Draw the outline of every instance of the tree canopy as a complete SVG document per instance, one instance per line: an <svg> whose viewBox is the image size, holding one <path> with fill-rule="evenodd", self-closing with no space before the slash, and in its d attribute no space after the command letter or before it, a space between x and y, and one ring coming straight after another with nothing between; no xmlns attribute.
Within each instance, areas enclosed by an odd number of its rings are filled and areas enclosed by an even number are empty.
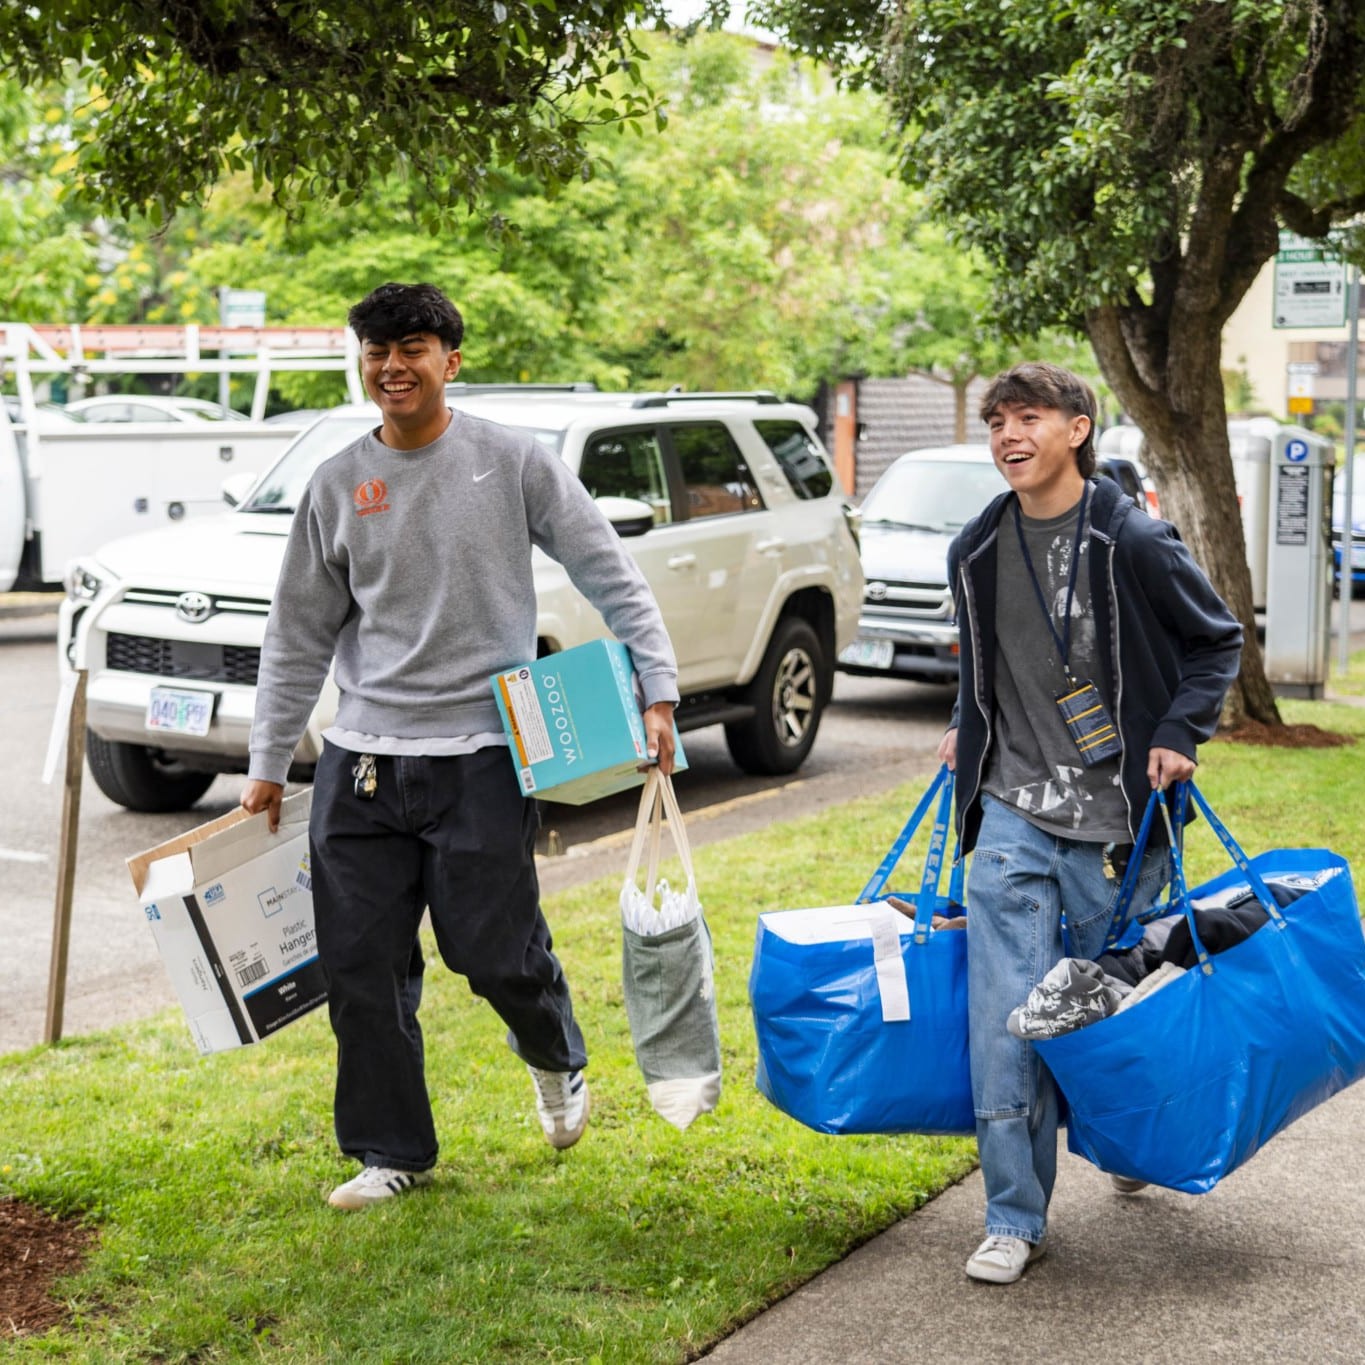
<svg viewBox="0 0 1365 1365"><path fill-rule="evenodd" d="M1365 12L1355 0L1041 0L760 0L757 16L802 48L839 62L850 77L885 89L899 136L901 176L924 191L929 211L957 240L978 250L994 269L993 316L1000 330L1023 337L1053 323L1085 330L1117 398L1146 434L1164 502L1247 630L1248 646L1232 712L1270 721L1278 717L1254 640L1252 605L1229 451L1220 360L1222 328L1277 248L1281 226L1313 239L1331 234L1357 256L1365 245L1356 220L1365 208Z"/></svg>
<svg viewBox="0 0 1365 1365"><path fill-rule="evenodd" d="M12 316L37 320L212 322L220 285L264 290L271 323L335 323L355 300L385 278L440 280L467 314L464 374L471 380L592 380L604 387L770 388L809 398L823 381L848 373L928 373L964 395L967 381L1011 357L1000 338L977 325L988 288L984 267L919 220L919 195L896 178L880 98L838 90L827 72L733 35L700 34L689 44L642 34L656 93L671 115L665 131L646 124L637 138L608 127L589 130L584 145L598 172L548 198L534 176L490 172L478 214L462 214L433 235L417 227L425 191L399 172L377 176L351 204L301 205L287 218L245 171L222 178L202 206L185 207L167 227L82 217L50 171L63 137L83 135L67 112L83 100L78 89L34 100L0 151L27 157L28 189L62 204L81 256L63 278L70 288ZM287 402L314 407L342 397L334 376L278 375ZM53 147L35 164L27 149L50 130Z"/></svg>
<svg viewBox="0 0 1365 1365"><path fill-rule="evenodd" d="M486 3L373 4L370 0L166 0L12 0L0 9L0 71L30 87L76 75L88 86L93 135L79 143L79 174L85 190L106 208L126 215L168 217L185 204L200 201L224 174L244 170L290 208L309 201L353 203L382 170L404 173L424 189L423 211L433 222L448 221L458 207L480 202L491 167L510 166L552 189L589 173L585 134L600 123L641 117L652 108L633 27L643 14L640 0L490 0Z"/></svg>

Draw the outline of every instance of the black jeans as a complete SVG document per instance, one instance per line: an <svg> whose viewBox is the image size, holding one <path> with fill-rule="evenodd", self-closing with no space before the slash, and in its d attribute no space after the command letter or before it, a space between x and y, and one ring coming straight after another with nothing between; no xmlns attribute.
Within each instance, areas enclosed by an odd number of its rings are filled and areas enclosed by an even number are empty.
<svg viewBox="0 0 1365 1365"><path fill-rule="evenodd" d="M425 1080L422 1034L417 1018L424 965L417 934L424 908L428 908L441 957L451 970L466 976L473 992L489 1001L507 1025L512 1050L537 1068L565 1072L586 1064L583 1039L573 1015L569 992L539 905L533 845L539 821L534 803L521 796L507 751L499 745L456 757L377 757L377 790L370 800L355 795L352 769L358 756L328 743L316 769L310 832L311 867L319 954L328 981L330 1021L338 1043L335 1125L340 1148L368 1165L423 1171L435 1163L438 1147Z"/></svg>

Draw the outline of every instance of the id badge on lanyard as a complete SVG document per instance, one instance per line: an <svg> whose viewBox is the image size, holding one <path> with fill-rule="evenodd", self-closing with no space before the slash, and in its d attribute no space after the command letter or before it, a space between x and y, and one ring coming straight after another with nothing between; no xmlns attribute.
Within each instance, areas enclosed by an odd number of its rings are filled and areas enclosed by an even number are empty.
<svg viewBox="0 0 1365 1365"><path fill-rule="evenodd" d="M1116 728L1102 699L1093 682L1070 679L1071 689L1054 699L1084 765L1090 768L1121 753L1121 745Z"/></svg>
<svg viewBox="0 0 1365 1365"><path fill-rule="evenodd" d="M1064 634L1059 636L1045 602L1025 539L1017 500L1014 508L1016 529L1023 560L1045 620L1056 644L1066 678L1066 687L1054 697L1056 704L1084 767L1093 767L1120 754L1122 746L1117 730L1100 694L1092 681L1075 679L1069 667L1071 614L1089 491L1088 485L1083 496L1073 545L1065 608Z"/></svg>

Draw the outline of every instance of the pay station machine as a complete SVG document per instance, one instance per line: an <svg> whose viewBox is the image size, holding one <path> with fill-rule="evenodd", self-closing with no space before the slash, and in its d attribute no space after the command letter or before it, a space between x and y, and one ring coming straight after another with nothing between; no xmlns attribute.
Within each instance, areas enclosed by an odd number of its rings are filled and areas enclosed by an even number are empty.
<svg viewBox="0 0 1365 1365"><path fill-rule="evenodd" d="M1265 661L1268 680L1280 695L1319 698L1327 678L1333 565L1330 532L1334 448L1325 438L1299 427L1283 425L1270 417L1228 422L1229 443L1241 515L1255 612L1265 620ZM1097 445L1101 453L1141 459L1144 437L1138 427L1122 426L1103 431Z"/></svg>
<svg viewBox="0 0 1365 1365"><path fill-rule="evenodd" d="M1335 452L1331 442L1300 427L1277 425L1271 442L1266 550L1266 629L1264 650L1267 679L1279 695L1314 698L1322 697L1328 669L1333 565L1330 520Z"/></svg>

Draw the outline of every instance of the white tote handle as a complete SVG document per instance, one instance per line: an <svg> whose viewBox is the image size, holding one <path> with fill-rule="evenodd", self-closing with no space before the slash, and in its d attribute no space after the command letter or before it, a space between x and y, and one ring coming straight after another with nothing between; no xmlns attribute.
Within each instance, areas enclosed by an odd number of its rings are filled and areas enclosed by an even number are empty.
<svg viewBox="0 0 1365 1365"><path fill-rule="evenodd" d="M665 815L680 860L689 883L695 881L689 843L680 809L670 778L654 767L648 773L642 795L625 876L625 883L633 886L643 857L646 837L650 842L645 893L646 900L652 905L656 889L661 852L662 825Z"/></svg>

